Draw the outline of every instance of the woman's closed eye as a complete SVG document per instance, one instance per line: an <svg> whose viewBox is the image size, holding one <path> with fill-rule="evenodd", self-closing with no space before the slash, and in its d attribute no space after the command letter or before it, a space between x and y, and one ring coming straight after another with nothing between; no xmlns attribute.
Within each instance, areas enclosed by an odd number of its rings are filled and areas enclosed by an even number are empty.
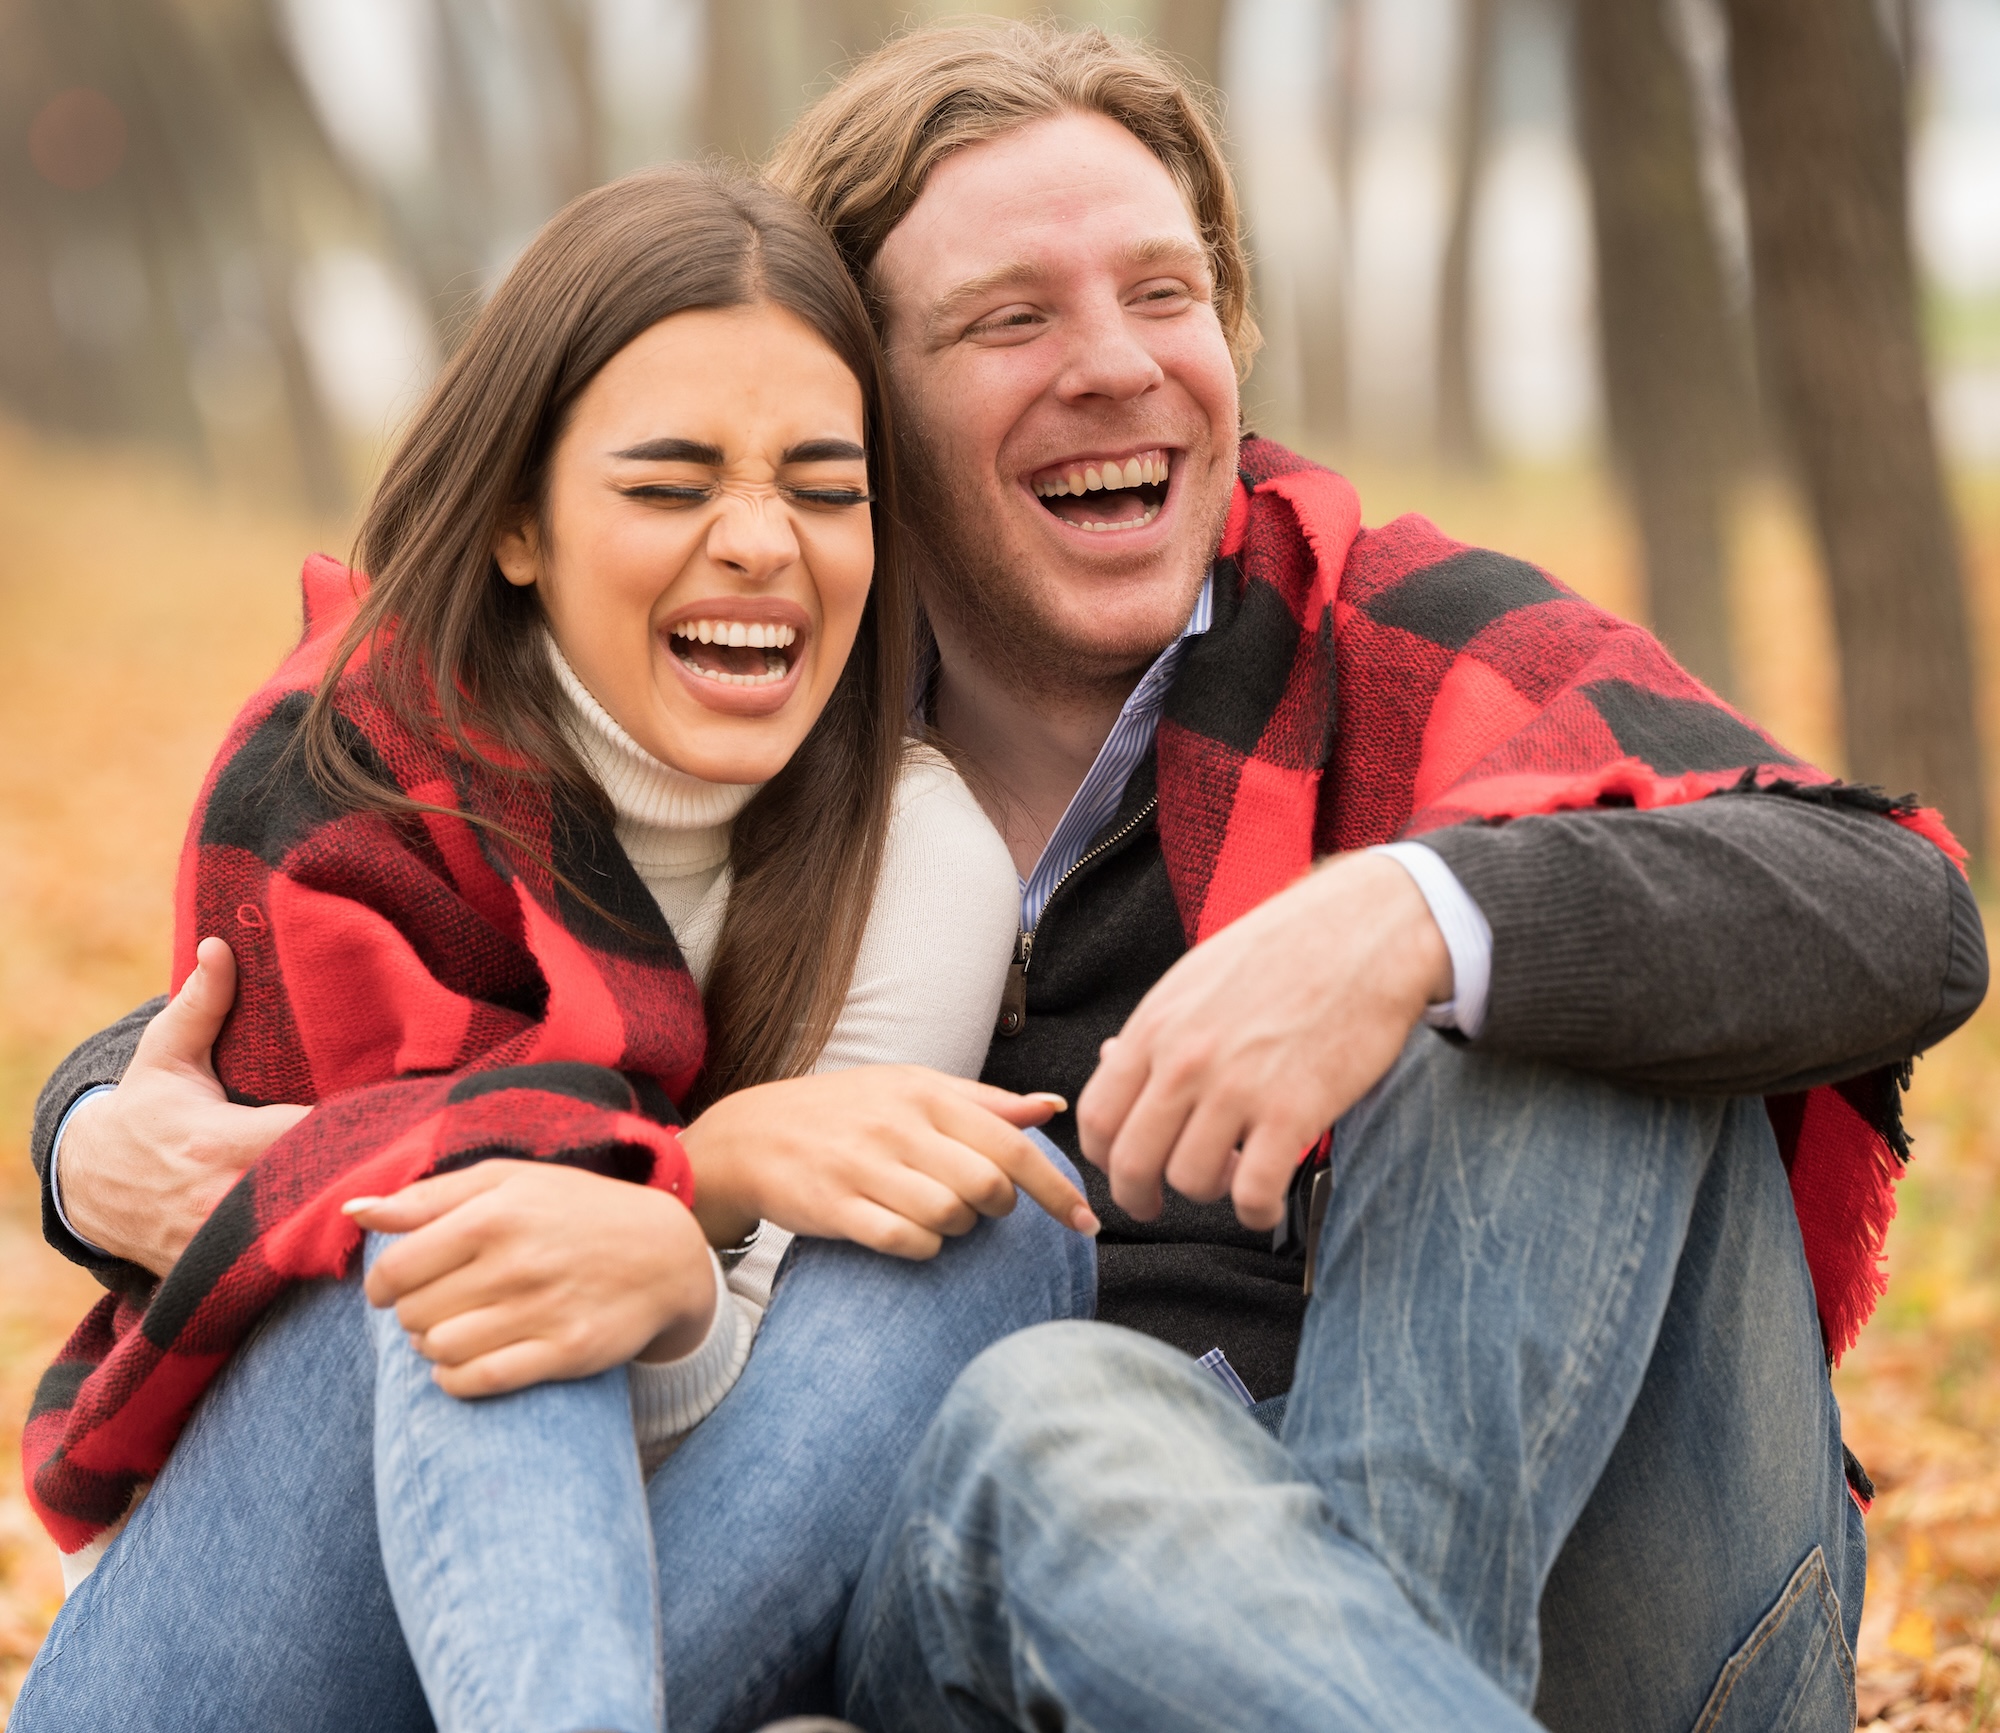
<svg viewBox="0 0 2000 1733"><path fill-rule="evenodd" d="M624 497L642 500L652 500L670 504L688 505L702 503L714 497L718 489L715 483L662 483L631 484L620 490Z"/></svg>
<svg viewBox="0 0 2000 1733"><path fill-rule="evenodd" d="M788 496L805 504L827 508L844 508L868 504L874 498L865 486L830 484L792 484L781 484L782 489Z"/></svg>
<svg viewBox="0 0 2000 1733"><path fill-rule="evenodd" d="M777 489L788 498L806 505L828 509L840 509L869 504L874 497L865 485L849 483L805 483L780 481ZM707 503L722 491L721 483L711 482L656 482L627 485L619 490L625 498L655 502L671 506L686 506Z"/></svg>

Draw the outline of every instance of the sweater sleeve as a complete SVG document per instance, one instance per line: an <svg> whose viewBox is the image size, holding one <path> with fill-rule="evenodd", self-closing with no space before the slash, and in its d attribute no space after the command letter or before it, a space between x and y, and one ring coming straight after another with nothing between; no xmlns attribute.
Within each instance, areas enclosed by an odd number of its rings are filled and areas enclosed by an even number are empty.
<svg viewBox="0 0 2000 1733"><path fill-rule="evenodd" d="M1019 881L1004 843L959 776L936 751L912 746L899 779L882 867L847 998L815 1070L832 1071L874 1063L912 1063L969 1078L980 1075L990 1045L1019 922Z"/></svg>
<svg viewBox="0 0 2000 1733"><path fill-rule="evenodd" d="M70 1107L91 1088L120 1081L148 1024L166 1004L164 997L151 999L111 1025L87 1038L59 1064L38 1095L31 1124L30 1155L41 1185L43 1233L48 1244L64 1256L86 1268L105 1286L122 1291L137 1291L151 1284L151 1276L133 1265L91 1250L68 1230L56 1205L54 1156L58 1130Z"/></svg>
<svg viewBox="0 0 2000 1733"><path fill-rule="evenodd" d="M631 1361L628 1368L635 1436L644 1473L649 1477L691 1430L714 1409L734 1384L746 1363L759 1316L732 1295L719 1261L710 1255L716 1290L715 1313L704 1341L678 1359L661 1362Z"/></svg>
<svg viewBox="0 0 2000 1733"><path fill-rule="evenodd" d="M1923 1050L1963 1023L1984 997L1988 966L1978 906L1963 877L1933 845L1881 816L1776 794L1731 794L1663 810L1597 809L1435 831L1423 838L1451 867L1493 927L1492 974L1487 1019L1476 1044L1484 1049L1564 1063L1639 1087L1698 1093L1781 1093L1856 1075Z"/></svg>

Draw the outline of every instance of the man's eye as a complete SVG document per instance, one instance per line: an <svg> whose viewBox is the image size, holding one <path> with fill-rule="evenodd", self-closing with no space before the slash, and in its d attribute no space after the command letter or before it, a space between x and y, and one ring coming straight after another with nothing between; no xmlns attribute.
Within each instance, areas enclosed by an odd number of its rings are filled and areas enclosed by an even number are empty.
<svg viewBox="0 0 2000 1733"><path fill-rule="evenodd" d="M1032 309L1016 309L981 320L968 328L966 336L976 336L1031 327L1040 322L1041 315Z"/></svg>

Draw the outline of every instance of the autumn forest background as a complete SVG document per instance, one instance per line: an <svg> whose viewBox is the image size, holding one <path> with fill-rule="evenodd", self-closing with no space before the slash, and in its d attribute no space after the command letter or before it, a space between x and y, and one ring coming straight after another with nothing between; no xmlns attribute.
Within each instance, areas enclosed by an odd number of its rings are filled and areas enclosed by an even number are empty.
<svg viewBox="0 0 2000 1733"><path fill-rule="evenodd" d="M1692 669L1810 759L1942 806L1981 864L2000 799L2000 0L1108 0L1062 8L1066 18L1155 39L1215 91L1247 198L1265 349L1247 391L1251 421L1354 475L1370 522L1422 509L1452 533L1534 559L1604 604L1651 623ZM296 569L307 551L346 551L359 501L400 419L528 234L569 195L642 163L715 151L754 160L845 61L938 7L859 0L0 0L0 1639L0 1719L60 1603L60 1573L19 1492L17 1435L35 1377L95 1290L42 1244L25 1132L35 1089L70 1044L164 984L172 867L189 804L229 716L297 630ZM1862 1726L1955 1733L2000 1725L2000 1010L1987 1010L1918 1066L1888 1301L1837 1376L1852 1445L1878 1481L1860 1669Z"/></svg>

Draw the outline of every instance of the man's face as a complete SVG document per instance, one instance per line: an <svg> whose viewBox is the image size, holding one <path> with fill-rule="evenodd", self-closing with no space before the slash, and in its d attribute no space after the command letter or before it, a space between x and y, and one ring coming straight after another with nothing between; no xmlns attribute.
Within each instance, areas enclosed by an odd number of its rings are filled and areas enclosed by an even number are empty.
<svg viewBox="0 0 2000 1733"><path fill-rule="evenodd" d="M947 157L880 251L874 273L884 306L907 500L922 537L924 598L939 628L1014 684L1041 692L1088 691L1126 682L1181 630L1220 535L1235 470L1238 399L1234 367L1212 304L1208 261L1192 215L1166 168L1127 130L1101 115L1066 113Z"/></svg>

